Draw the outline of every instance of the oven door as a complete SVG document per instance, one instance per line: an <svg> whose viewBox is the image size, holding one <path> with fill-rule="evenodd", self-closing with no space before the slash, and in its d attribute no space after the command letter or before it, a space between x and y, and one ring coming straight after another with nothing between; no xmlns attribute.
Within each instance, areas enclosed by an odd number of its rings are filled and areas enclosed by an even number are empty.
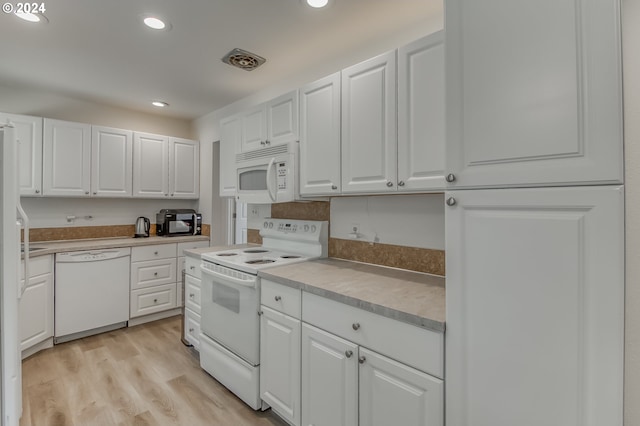
<svg viewBox="0 0 640 426"><path fill-rule="evenodd" d="M258 277L208 262L203 262L201 266L202 276L201 315L201 332L240 357L253 366L259 365L259 308L260 294Z"/></svg>

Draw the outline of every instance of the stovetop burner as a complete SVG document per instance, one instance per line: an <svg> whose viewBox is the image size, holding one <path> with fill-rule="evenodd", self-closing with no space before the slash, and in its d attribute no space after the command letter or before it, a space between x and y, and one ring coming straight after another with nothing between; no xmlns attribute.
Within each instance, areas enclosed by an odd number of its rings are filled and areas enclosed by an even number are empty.
<svg viewBox="0 0 640 426"><path fill-rule="evenodd" d="M251 260L244 262L247 264L256 265L273 263L276 261L272 259L257 259L255 260Z"/></svg>
<svg viewBox="0 0 640 426"><path fill-rule="evenodd" d="M264 253L268 252L268 250L262 249L247 249L249 250L245 250L242 252L247 253L253 254L256 253Z"/></svg>
<svg viewBox="0 0 640 426"><path fill-rule="evenodd" d="M228 257L233 256L237 256L237 253L218 253L220 254L216 254L216 256Z"/></svg>
<svg viewBox="0 0 640 426"><path fill-rule="evenodd" d="M280 256L280 258L285 259L294 259L302 257L298 255L282 255L284 256Z"/></svg>

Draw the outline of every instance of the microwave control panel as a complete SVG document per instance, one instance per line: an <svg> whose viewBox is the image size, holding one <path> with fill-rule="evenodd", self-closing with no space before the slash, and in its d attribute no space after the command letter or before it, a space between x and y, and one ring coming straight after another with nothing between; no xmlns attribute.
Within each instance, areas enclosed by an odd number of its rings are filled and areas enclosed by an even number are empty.
<svg viewBox="0 0 640 426"><path fill-rule="evenodd" d="M278 190L287 190L287 178L288 170L286 162L278 162L276 166L277 186Z"/></svg>

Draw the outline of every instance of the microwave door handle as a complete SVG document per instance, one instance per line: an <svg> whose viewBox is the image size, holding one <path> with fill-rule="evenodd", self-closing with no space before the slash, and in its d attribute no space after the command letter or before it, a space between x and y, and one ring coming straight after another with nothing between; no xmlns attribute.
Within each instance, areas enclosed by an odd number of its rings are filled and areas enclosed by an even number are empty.
<svg viewBox="0 0 640 426"><path fill-rule="evenodd" d="M195 214L192 214L193 222L193 231L192 235L196 235L197 231L197 214L193 213Z"/></svg>
<svg viewBox="0 0 640 426"><path fill-rule="evenodd" d="M268 167L267 168L267 177L266 175L267 183L267 191L269 195L269 196L273 202L276 202L276 198L277 194L275 191L272 191L271 181L272 179L271 178L272 170L275 169L275 158L272 158L269 163Z"/></svg>

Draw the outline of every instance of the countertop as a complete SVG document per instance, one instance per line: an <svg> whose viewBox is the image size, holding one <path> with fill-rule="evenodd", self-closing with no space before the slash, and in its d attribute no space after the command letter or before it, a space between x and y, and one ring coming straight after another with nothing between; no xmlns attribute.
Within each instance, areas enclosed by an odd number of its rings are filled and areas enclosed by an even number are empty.
<svg viewBox="0 0 640 426"><path fill-rule="evenodd" d="M41 248L40 250L30 251L29 256L34 257L64 252L106 249L111 248L128 247L145 246L149 245L177 243L201 241L209 241L209 236L185 236L165 237L152 236L145 238L135 238L131 237L127 238L112 238L90 239L40 242L29 243L32 248Z"/></svg>
<svg viewBox="0 0 640 426"><path fill-rule="evenodd" d="M257 244L239 244L235 245L213 246L201 248L184 250L185 255L193 257L200 258L202 254L219 251L223 251L238 248L244 248L255 247Z"/></svg>
<svg viewBox="0 0 640 426"><path fill-rule="evenodd" d="M410 271L355 262L328 258L265 269L257 273L263 278L372 312L434 331L445 332L445 281L443 277Z"/></svg>

